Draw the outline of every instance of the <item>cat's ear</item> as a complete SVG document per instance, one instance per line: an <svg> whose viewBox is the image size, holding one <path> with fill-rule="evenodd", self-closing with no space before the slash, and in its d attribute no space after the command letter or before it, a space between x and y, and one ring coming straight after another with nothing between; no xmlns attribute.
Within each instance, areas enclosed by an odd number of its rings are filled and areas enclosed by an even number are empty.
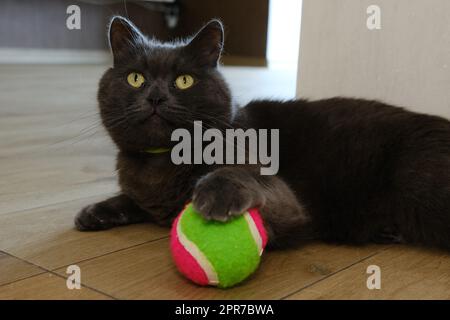
<svg viewBox="0 0 450 320"><path fill-rule="evenodd" d="M187 49L195 58L201 65L211 67L216 67L222 51L224 38L224 32L222 23L219 20L215 19L207 23L192 39L187 45Z"/></svg>
<svg viewBox="0 0 450 320"><path fill-rule="evenodd" d="M115 66L119 62L124 59L132 53L134 48L137 43L144 41L145 37L139 30L135 25L125 18L120 16L116 16L111 19L109 30L109 43L113 54Z"/></svg>

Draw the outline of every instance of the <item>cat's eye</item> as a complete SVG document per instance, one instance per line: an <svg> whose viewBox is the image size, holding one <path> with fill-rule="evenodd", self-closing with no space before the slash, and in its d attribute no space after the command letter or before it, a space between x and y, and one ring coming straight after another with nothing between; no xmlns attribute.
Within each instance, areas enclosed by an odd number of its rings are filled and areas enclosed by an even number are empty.
<svg viewBox="0 0 450 320"><path fill-rule="evenodd" d="M190 75L184 74L186 75L182 75L178 76L176 80L175 79L175 84L178 89L184 90L190 88L194 83L194 78Z"/></svg>
<svg viewBox="0 0 450 320"><path fill-rule="evenodd" d="M139 88L144 84L145 80L144 76L141 74L136 72L132 72L127 76L127 80L130 85L135 88Z"/></svg>

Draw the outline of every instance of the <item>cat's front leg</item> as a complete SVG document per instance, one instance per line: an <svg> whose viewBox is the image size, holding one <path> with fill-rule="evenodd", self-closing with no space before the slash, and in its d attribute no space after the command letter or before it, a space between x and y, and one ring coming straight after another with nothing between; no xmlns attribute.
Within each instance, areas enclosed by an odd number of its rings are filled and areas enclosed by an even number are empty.
<svg viewBox="0 0 450 320"><path fill-rule="evenodd" d="M146 221L148 218L148 214L134 203L128 196L122 194L88 206L80 211L75 218L75 225L78 230L83 231L105 230L116 226L125 225Z"/></svg>
<svg viewBox="0 0 450 320"><path fill-rule="evenodd" d="M259 174L259 170L245 166L241 167L236 166L220 168L206 175L199 180L194 190L193 199L193 206L208 219L226 221L235 215L241 214L250 208L258 207L269 235L269 246L283 246L297 239L309 239L314 237L310 224L310 219L304 207L299 202L296 196L286 183L281 178L274 176L263 176Z"/></svg>

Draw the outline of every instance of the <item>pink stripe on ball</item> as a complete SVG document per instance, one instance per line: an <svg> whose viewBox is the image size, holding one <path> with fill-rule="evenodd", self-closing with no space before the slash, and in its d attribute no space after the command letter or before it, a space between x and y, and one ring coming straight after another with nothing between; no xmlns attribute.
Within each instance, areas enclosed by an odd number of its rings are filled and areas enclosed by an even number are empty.
<svg viewBox="0 0 450 320"><path fill-rule="evenodd" d="M258 209L254 208L250 209L248 211L254 222L258 230L262 240L262 249L264 249L267 243L268 239L268 237L261 217L259 213Z"/></svg>
<svg viewBox="0 0 450 320"><path fill-rule="evenodd" d="M204 286L209 284L209 282L206 274L199 264L185 248L179 240L177 232L177 225L181 215L179 215L175 220L172 227L171 232L171 250L173 258L177 267L179 271L183 274L189 279L198 284Z"/></svg>

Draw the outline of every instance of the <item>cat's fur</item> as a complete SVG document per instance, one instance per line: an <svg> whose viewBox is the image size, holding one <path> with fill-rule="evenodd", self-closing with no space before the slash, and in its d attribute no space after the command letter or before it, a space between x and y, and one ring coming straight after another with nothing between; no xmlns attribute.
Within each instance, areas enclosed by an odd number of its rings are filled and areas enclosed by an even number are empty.
<svg viewBox="0 0 450 320"><path fill-rule="evenodd" d="M119 150L117 161L121 194L83 209L75 219L79 230L96 230L145 221L151 221L168 226L187 200L192 199L195 207L207 218L224 221L250 207L259 207L269 234L269 245L282 246L302 240L313 239L359 244L368 242L399 241L450 249L450 122L440 117L418 114L378 102L358 99L336 98L317 101L254 101L233 113L230 91L216 67L224 41L221 22L213 20L191 39L177 43L162 43L145 37L126 19L117 17L111 22L110 41L114 57L114 66L105 73L100 83L98 98L103 122ZM280 170L278 176L262 176L253 166L233 166L173 165L169 153L151 154L143 152L146 148L171 146L170 135L173 129L182 127L192 131L193 120L202 120L206 127L280 128ZM179 74L191 74L197 82L193 87L183 91L176 89L172 83ZM134 71L141 72L148 80L142 89L131 88L126 81L127 74Z"/></svg>

